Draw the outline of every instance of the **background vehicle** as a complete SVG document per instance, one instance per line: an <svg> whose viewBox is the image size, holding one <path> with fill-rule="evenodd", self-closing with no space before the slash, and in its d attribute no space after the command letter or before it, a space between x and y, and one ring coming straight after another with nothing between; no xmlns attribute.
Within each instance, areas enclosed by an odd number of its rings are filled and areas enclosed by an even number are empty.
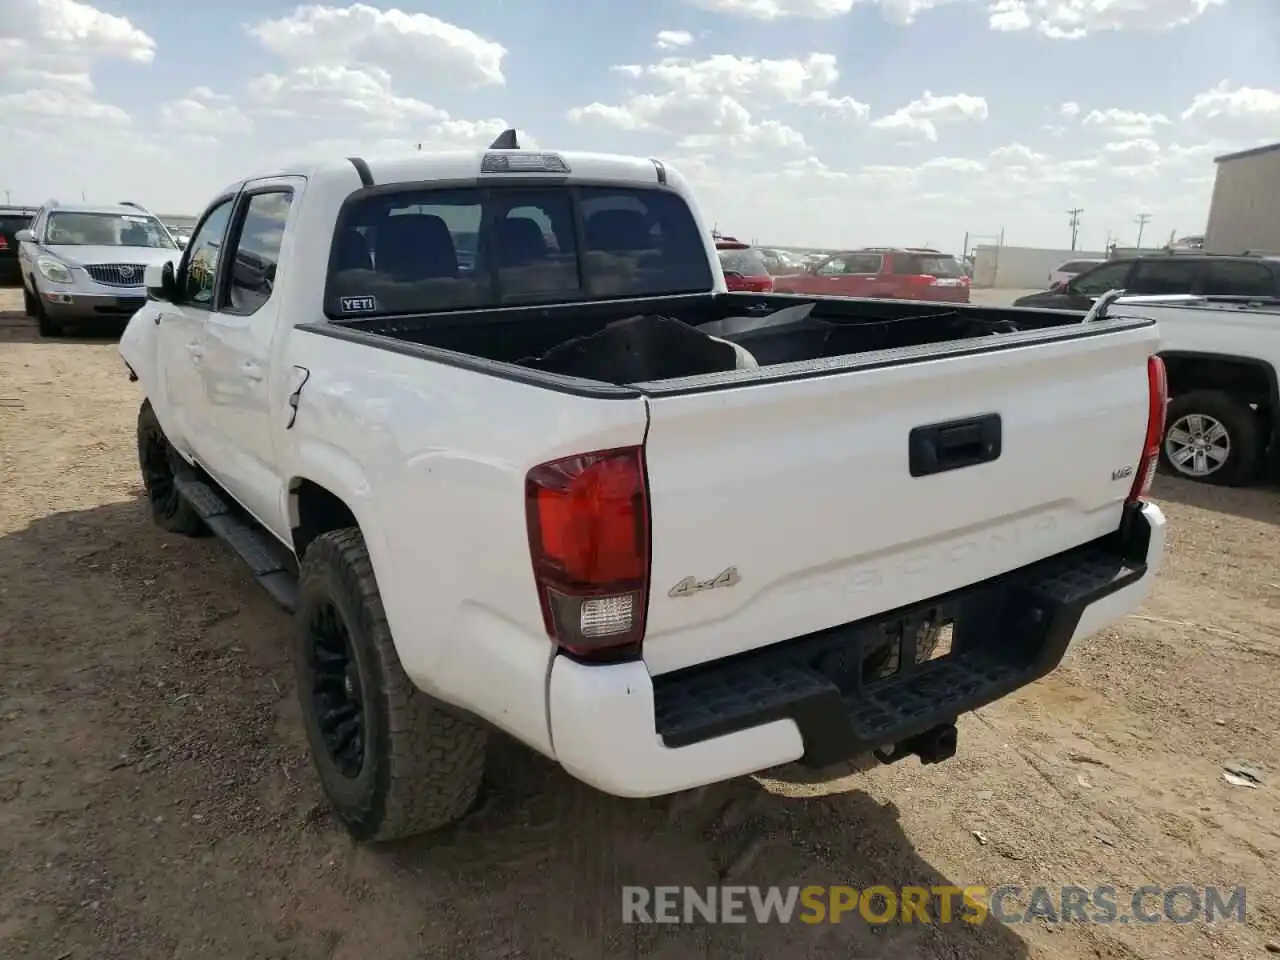
<svg viewBox="0 0 1280 960"><path fill-rule="evenodd" d="M732 291L772 292L774 288L774 281L762 255L754 247L731 238L716 239L716 249L724 275L727 288Z"/></svg>
<svg viewBox="0 0 1280 960"><path fill-rule="evenodd" d="M766 270L772 275L779 275L798 272L804 269L805 261L802 256L787 250L775 248L756 248L763 260Z"/></svg>
<svg viewBox="0 0 1280 960"><path fill-rule="evenodd" d="M168 531L219 534L296 620L293 653L304 726L320 780L333 808L358 838L385 839L438 827L467 811L480 785L488 726L506 731L587 783L621 797L659 796L797 761L819 768L856 755L941 762L957 751L955 719L1054 670L1072 640L1098 631L1146 598L1162 558L1164 518L1145 498L1165 404L1155 322L981 307L727 292L709 229L677 169L645 158L516 151L512 132L487 151L317 163L231 185L209 205L179 263L148 268L149 303L131 320L119 350L147 394L137 420L140 469L155 520ZM463 264L455 235L478 228L474 263Z"/></svg>
<svg viewBox="0 0 1280 960"><path fill-rule="evenodd" d="M39 209L28 227L17 234L26 313L36 319L41 336L60 336L66 324L96 324L127 319L145 302L144 270L148 265L164 263L174 257L179 249L164 224L136 204L93 205L87 204L64 205L52 200Z"/></svg>
<svg viewBox="0 0 1280 960"><path fill-rule="evenodd" d="M1053 291L1059 289L1076 276L1094 267L1107 261L1103 258L1070 260L1058 265L1048 276L1048 290Z"/></svg>
<svg viewBox="0 0 1280 960"><path fill-rule="evenodd" d="M33 208L0 206L0 284L15 284L21 281L21 271L19 267L17 233L26 228L37 211Z"/></svg>
<svg viewBox="0 0 1280 960"><path fill-rule="evenodd" d="M1280 296L1280 259L1256 256L1207 255L1192 253L1116 259L1098 265L1069 280L1060 290L1027 295L1014 301L1014 306L1087 311L1097 297L1110 290L1121 289L1132 295L1192 295L1261 297L1268 298Z"/></svg>
<svg viewBox="0 0 1280 960"><path fill-rule="evenodd" d="M970 278L963 265L954 258L944 254L919 250L888 248L864 248L827 257L801 273L775 277L775 289L780 292L797 293L813 295L936 301L966 303L970 301Z"/></svg>
<svg viewBox="0 0 1280 960"><path fill-rule="evenodd" d="M1109 309L1125 315L1148 317L1159 322L1161 333L1161 356L1166 364L1170 399L1160 461L1167 472L1192 480L1219 485L1244 485L1256 479L1261 470L1276 472L1280 464L1280 300L1222 296L1136 296L1119 298Z"/></svg>

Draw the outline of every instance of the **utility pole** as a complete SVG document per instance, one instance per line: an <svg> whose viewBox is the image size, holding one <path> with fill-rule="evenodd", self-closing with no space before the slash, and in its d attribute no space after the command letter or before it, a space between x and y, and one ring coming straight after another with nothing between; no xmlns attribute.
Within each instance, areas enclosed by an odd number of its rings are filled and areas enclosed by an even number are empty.
<svg viewBox="0 0 1280 960"><path fill-rule="evenodd" d="M1136 242L1135 246L1140 249L1144 230L1146 225L1150 222L1151 218L1150 214L1144 212L1139 214L1135 218L1138 228Z"/></svg>
<svg viewBox="0 0 1280 960"><path fill-rule="evenodd" d="M1081 208L1073 208L1067 211L1069 218L1069 223L1071 230L1071 251L1077 250L1078 232L1080 220L1080 215L1084 210Z"/></svg>
<svg viewBox="0 0 1280 960"><path fill-rule="evenodd" d="M6 189L5 191L6 201L6 205L11 205L11 194L10 190Z"/></svg>

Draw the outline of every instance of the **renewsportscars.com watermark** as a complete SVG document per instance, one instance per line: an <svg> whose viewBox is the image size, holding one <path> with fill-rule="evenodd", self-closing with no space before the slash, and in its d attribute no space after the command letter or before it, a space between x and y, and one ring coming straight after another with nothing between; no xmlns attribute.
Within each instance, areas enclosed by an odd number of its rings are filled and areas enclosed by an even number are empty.
<svg viewBox="0 0 1280 960"><path fill-rule="evenodd" d="M889 887L813 886L797 887L719 886L706 887L668 886L622 888L622 914L625 923L836 923L857 918L872 924L904 923L933 924L997 922L1011 925L1039 921L1054 923L1128 924L1246 922L1246 888L1143 885L1127 892L1110 885L1090 887L1070 885L1060 887L1003 885L994 887L922 886Z"/></svg>

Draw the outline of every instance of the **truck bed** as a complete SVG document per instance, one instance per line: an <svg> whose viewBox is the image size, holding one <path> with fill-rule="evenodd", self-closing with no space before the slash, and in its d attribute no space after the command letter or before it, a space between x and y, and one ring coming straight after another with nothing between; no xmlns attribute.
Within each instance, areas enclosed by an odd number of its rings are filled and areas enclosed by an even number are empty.
<svg viewBox="0 0 1280 960"><path fill-rule="evenodd" d="M380 318L330 322L330 333L370 334L386 347L388 340L477 359L561 373L617 385L669 381L721 374L734 369L734 363L701 350L706 333L745 349L760 369L802 366L774 373L801 373L816 362L878 354L920 353L920 348L972 342L977 350L991 347L990 337L1016 335L1033 340L1084 332L1077 317L1034 310L900 301L728 293ZM565 344L598 344L611 324L616 329L630 318L637 320L617 342L569 362L559 358Z"/></svg>

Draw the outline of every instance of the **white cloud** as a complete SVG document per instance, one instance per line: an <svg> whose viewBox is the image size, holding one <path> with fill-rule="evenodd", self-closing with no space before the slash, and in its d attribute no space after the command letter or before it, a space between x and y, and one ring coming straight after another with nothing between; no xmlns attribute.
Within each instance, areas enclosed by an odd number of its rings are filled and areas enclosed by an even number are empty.
<svg viewBox="0 0 1280 960"><path fill-rule="evenodd" d="M1195 96L1181 116L1182 120L1197 127L1229 131L1242 134L1256 133L1269 135L1273 140L1280 131L1280 91L1234 85L1224 80L1209 90Z"/></svg>
<svg viewBox="0 0 1280 960"><path fill-rule="evenodd" d="M1061 104L1058 110L1059 115L1064 118L1071 119L1075 118L1081 113L1081 108L1079 104L1073 101L1068 101Z"/></svg>
<svg viewBox="0 0 1280 960"><path fill-rule="evenodd" d="M157 42L128 19L73 0L0 0L0 117L5 118L6 136L12 123L43 129L72 121L123 125L131 122L128 113L120 107L96 101L91 72L96 62L114 59L143 66L153 62Z"/></svg>
<svg viewBox="0 0 1280 960"><path fill-rule="evenodd" d="M922 97L887 115L872 121L872 127L911 138L918 138L930 142L938 142L937 125L969 121L986 120L990 112L985 98L966 94L936 96L926 90Z"/></svg>
<svg viewBox="0 0 1280 960"><path fill-rule="evenodd" d="M814 19L827 19L848 14L858 0L687 0L693 5L709 11L768 21L792 17Z"/></svg>
<svg viewBox="0 0 1280 960"><path fill-rule="evenodd" d="M106 12L76 0L4 0L0 26L0 61L7 71L85 72L95 60L116 59L149 65L155 57L156 41L126 18Z"/></svg>
<svg viewBox="0 0 1280 960"><path fill-rule="evenodd" d="M910 25L919 14L957 0L685 0L692 5L714 12L763 21L773 21L787 18L825 20L847 15L858 5L879 6L889 20L900 25Z"/></svg>
<svg viewBox="0 0 1280 960"><path fill-rule="evenodd" d="M849 96L836 94L831 89L840 77L834 55L813 52L803 59L776 60L720 54L701 59L667 58L651 66L627 65L613 68L616 72L635 79L648 80L662 91L655 93L633 93L620 104L593 103L571 109L568 115L573 122L607 124L624 130L664 132L676 138L680 149L697 150L715 146L773 148L796 153L808 149L804 136L787 122L770 118L758 120L752 110L765 111L785 106L809 108L831 117L855 122L867 119L869 106Z"/></svg>
<svg viewBox="0 0 1280 960"><path fill-rule="evenodd" d="M251 127L250 121L235 104L230 96L216 93L207 87L194 87L184 97L164 103L158 112L162 123L167 128L179 133L216 139L222 137L247 132Z"/></svg>
<svg viewBox="0 0 1280 960"><path fill-rule="evenodd" d="M988 10L990 29L1005 32L1014 32L1032 29L1051 39L1079 39L1091 34L1123 30L1160 31L1193 22L1211 8L1223 6L1227 0L991 0Z"/></svg>
<svg viewBox="0 0 1280 960"><path fill-rule="evenodd" d="M1083 118L1082 125L1086 127L1095 127L1106 133L1129 138L1140 137L1149 137L1158 132L1159 128L1170 125L1171 121L1161 113L1145 113L1138 111L1112 108L1104 110L1092 110Z"/></svg>
<svg viewBox="0 0 1280 960"><path fill-rule="evenodd" d="M657 33L655 44L659 49L673 49L686 47L693 44L694 38L690 32L681 30L664 30Z"/></svg>
<svg viewBox="0 0 1280 960"><path fill-rule="evenodd" d="M375 67L356 69L335 65L317 65L299 68L288 74L266 74L252 79L248 85L249 96L260 112L282 117L342 120L393 129L412 122L447 119L446 112L419 100L395 95L392 90L390 73Z"/></svg>
<svg viewBox="0 0 1280 960"><path fill-rule="evenodd" d="M294 67L338 66L345 67L368 65L446 84L479 87L504 84L502 64L507 51L502 44L485 38L472 31L421 13L408 13L398 9L382 10L360 2L347 7L333 7L314 4L299 6L287 17L263 21L249 27L249 32L267 50Z"/></svg>

